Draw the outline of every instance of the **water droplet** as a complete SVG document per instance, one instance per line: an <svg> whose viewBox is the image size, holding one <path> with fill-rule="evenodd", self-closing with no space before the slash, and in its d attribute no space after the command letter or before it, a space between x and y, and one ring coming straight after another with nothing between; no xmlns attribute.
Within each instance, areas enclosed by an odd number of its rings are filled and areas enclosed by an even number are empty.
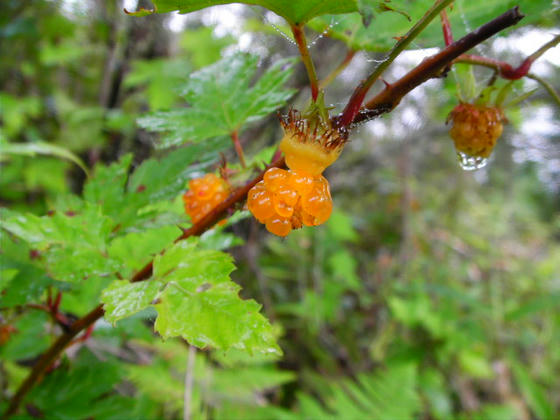
<svg viewBox="0 0 560 420"><path fill-rule="evenodd" d="M457 152L457 158L460 166L463 170L468 171L473 171L484 167L487 165L488 159L483 157L470 156L462 152Z"/></svg>

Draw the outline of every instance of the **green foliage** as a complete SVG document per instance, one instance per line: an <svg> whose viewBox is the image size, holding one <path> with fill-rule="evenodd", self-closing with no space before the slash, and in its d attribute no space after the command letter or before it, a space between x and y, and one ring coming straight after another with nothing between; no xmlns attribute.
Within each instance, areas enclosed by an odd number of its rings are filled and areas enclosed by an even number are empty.
<svg viewBox="0 0 560 420"><path fill-rule="evenodd" d="M165 338L181 336L191 344L201 348L209 347L226 350L230 348L242 349L249 352L278 353L279 349L275 342L274 335L269 322L259 313L260 307L255 301L241 299L238 295L240 287L230 280L229 275L235 268L227 254L218 251L197 249L195 241L183 241L170 248L161 256L155 257L152 281L145 283L133 283L117 280L103 291L102 300L105 305L106 317L111 322L130 316L152 305L158 313L154 328Z"/></svg>
<svg viewBox="0 0 560 420"><path fill-rule="evenodd" d="M243 1L240 3L262 6L272 11L286 19L290 24L301 24L306 22L314 17L327 14L349 13L347 12L357 11L357 5L355 0L296 0L288 2L281 0L253 0L251 1ZM181 13L187 13L202 9L211 6L216 5L233 3L232 1L224 0L214 0L210 1L202 0L182 0L178 2L169 0L154 0L155 10L142 9L132 14L138 16L144 16L155 12L160 13L164 13L172 11L178 11Z"/></svg>
<svg viewBox="0 0 560 420"><path fill-rule="evenodd" d="M263 402L262 395L266 392L293 381L294 377L293 373L279 370L272 364L275 360L271 354L259 356L258 355L239 357L242 353L232 352L217 352L211 361L198 352L194 360L193 378L194 384L192 400L194 418L204 418L203 406L206 405L212 408L218 418L230 418L237 412L254 413ZM183 376L187 362L186 347L180 343L169 341L152 345L142 343L156 353L156 357L153 364L144 366L129 366L128 371L128 379L135 384L140 394L164 406L166 412L181 412L183 405L184 382L177 379Z"/></svg>
<svg viewBox="0 0 560 420"><path fill-rule="evenodd" d="M299 407L302 418L342 419L360 419L369 417L379 419L413 419L420 408L420 400L416 391L417 381L415 368L412 364L399 366L395 365L373 374L360 374L355 382L350 380L328 383L328 393L321 396L325 404L325 408L313 398L303 394L299 396Z"/></svg>
<svg viewBox="0 0 560 420"><path fill-rule="evenodd" d="M45 412L54 418L61 419L69 419L84 418L88 416L104 419L118 419L128 416L134 404L133 399L112 393L114 386L119 383L121 378L120 367L113 362L100 363L91 357L85 355L74 366L60 368L46 378L30 395L29 399L41 412Z"/></svg>
<svg viewBox="0 0 560 420"><path fill-rule="evenodd" d="M258 57L247 54L238 54L222 60L191 75L188 82L182 87L182 92L190 107L166 112L157 112L141 117L138 121L139 125L148 130L165 133L158 144L162 147L170 147L189 142L198 142L213 137L230 134L241 129L243 125L256 121L282 106L295 92L283 87L291 75L292 60L283 60L276 63L269 69L251 86L258 64Z"/></svg>
<svg viewBox="0 0 560 420"><path fill-rule="evenodd" d="M173 60L165 59L157 59L146 61L137 61L133 63L131 72L128 73L124 83L126 87L130 87L147 86L145 92L151 110L169 109L179 100L179 91L175 88L186 80L190 66L190 62L181 57Z"/></svg>
<svg viewBox="0 0 560 420"><path fill-rule="evenodd" d="M304 109L308 104L304 65L288 58L298 49L277 34L290 34L290 24L305 24L309 50L321 79L335 69L351 47L357 51L348 68L324 90L331 115L338 113L363 75L386 53L433 4L432 0L286 1L242 1L272 10L287 22L258 7L237 7L189 15L180 34L172 16L126 17L116 0L97 2L5 1L0 20L0 414L42 355L72 323L103 302L106 317L73 339L26 396L14 418L178 419L189 396L191 419L395 419L418 418L472 420L558 417L560 349L558 210L554 164L556 136L548 96L520 94L516 109L505 110L510 121L487 168L473 175L459 170L443 124L458 95L476 97L492 76L488 69L459 68L417 89L390 114L355 130L340 159L326 171L336 209L323 226L299 229L283 240L268 234L239 203L229 209L224 223L185 241L174 242L190 226L180 197L191 179L218 172L235 188L241 187L274 158L281 129L273 113L284 106ZM510 48L512 39L526 40L555 26L552 0L521 0L521 38L506 38L477 47L476 53L518 64L524 57ZM456 39L518 3L511 1L458 0L447 10ZM158 13L176 9L186 13L227 1L154 1ZM409 48L443 47L440 22L436 18ZM396 81L412 62L400 56L382 79ZM244 169L234 156L231 133L238 132L248 165ZM544 58L534 72L548 71L552 86L559 82L553 60ZM533 115L547 120L527 142L527 121ZM129 281L150 262L151 276L136 282ZM507 88L533 92L532 84L518 81ZM495 93L507 82L499 80L485 92ZM534 166L525 160L535 154L541 159Z"/></svg>

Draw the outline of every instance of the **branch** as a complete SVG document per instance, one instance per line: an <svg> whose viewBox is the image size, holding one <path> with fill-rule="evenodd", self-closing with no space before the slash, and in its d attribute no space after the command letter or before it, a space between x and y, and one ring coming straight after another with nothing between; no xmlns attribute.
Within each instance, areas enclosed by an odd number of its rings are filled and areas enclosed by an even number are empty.
<svg viewBox="0 0 560 420"><path fill-rule="evenodd" d="M387 58L380 63L368 77L368 78L360 83L353 93L340 117L337 121L337 124L342 127L346 127L352 123L359 111L365 97L370 88L384 72L387 68L425 28L444 8L450 4L454 0L437 0L429 11L413 26L405 36L400 39L390 52Z"/></svg>
<svg viewBox="0 0 560 420"><path fill-rule="evenodd" d="M399 104L403 97L415 88L430 79L441 75L442 71L459 56L504 29L516 24L524 17L517 6L482 26L445 48L437 54L427 58L420 64L403 77L394 83L386 86L384 90L368 101L351 123L365 121L391 111Z"/></svg>
<svg viewBox="0 0 560 420"><path fill-rule="evenodd" d="M542 78L534 74L530 73L525 76L536 81L543 86L544 89L548 92L558 105L560 108L560 95L555 90L551 84Z"/></svg>
<svg viewBox="0 0 560 420"><path fill-rule="evenodd" d="M104 315L103 305L99 305L90 312L70 325L67 329L50 347L39 359L28 376L20 386L12 398L5 414L5 419L15 414L25 396L43 375L48 368L55 362L64 350L81 331L88 328ZM193 236L198 236L219 222L227 211L246 199L248 191L262 179L266 170L272 167L281 167L285 165L284 158L278 158L247 184L237 190L200 220L182 233L174 242L178 242ZM134 275L130 281L137 282L149 279L152 275L153 261L151 261Z"/></svg>

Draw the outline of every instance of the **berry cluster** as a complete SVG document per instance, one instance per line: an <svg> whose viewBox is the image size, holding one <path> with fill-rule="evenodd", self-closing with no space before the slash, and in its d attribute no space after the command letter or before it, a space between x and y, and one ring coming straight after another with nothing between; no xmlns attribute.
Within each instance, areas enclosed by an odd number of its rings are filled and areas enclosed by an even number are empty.
<svg viewBox="0 0 560 420"><path fill-rule="evenodd" d="M249 191L248 200L248 207L252 214L272 233L283 237L288 235L292 229L299 229L302 225L313 226L319 225L328 220L332 211L332 200L330 194L328 181L321 175L310 175L306 173L297 171L289 171L277 168L271 168L264 174L264 179Z"/></svg>
<svg viewBox="0 0 560 420"><path fill-rule="evenodd" d="M229 184L223 179L213 174L206 174L205 176L191 180L189 183L189 189L182 197L184 204L185 211L190 217L193 223L197 223L201 219L220 203L228 197L230 190Z"/></svg>
<svg viewBox="0 0 560 420"><path fill-rule="evenodd" d="M479 106L466 103L461 103L454 108L447 119L452 121L452 126L449 133L454 142L457 151L473 157L487 158L491 153L498 139L502 133L504 117L501 109L495 107Z"/></svg>

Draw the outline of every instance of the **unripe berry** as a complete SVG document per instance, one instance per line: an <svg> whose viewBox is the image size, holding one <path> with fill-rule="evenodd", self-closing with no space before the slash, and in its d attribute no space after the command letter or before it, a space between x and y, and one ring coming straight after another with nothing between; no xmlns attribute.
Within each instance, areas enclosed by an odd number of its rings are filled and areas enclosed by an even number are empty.
<svg viewBox="0 0 560 420"><path fill-rule="evenodd" d="M454 142L457 151L472 157L485 158L489 157L495 145L503 130L504 115L501 109L495 107L479 106L466 103L461 103L454 108L447 119L452 121L452 126L449 133Z"/></svg>
<svg viewBox="0 0 560 420"><path fill-rule="evenodd" d="M201 219L220 203L228 197L230 190L229 184L223 179L213 174L206 174L205 176L191 180L189 183L189 190L185 192L182 198L184 203L185 212L190 216L193 223L197 223Z"/></svg>

